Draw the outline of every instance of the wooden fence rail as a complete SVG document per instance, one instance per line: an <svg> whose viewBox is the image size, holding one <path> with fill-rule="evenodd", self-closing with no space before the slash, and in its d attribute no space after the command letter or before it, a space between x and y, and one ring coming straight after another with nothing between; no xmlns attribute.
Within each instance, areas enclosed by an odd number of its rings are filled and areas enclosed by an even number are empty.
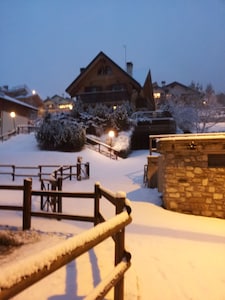
<svg viewBox="0 0 225 300"><path fill-rule="evenodd" d="M0 136L0 141L2 141L2 142L7 140L11 137L17 134L24 133L29 133L34 132L36 131L38 127L33 125L29 125L25 124L27 125L16 125L18 126L14 129L8 132L1 135Z"/></svg>
<svg viewBox="0 0 225 300"><path fill-rule="evenodd" d="M21 177L25 178L26 177L39 178L40 181L47 176L52 176L57 179L58 177L62 177L63 179L64 180L69 178L71 181L73 176L75 176L77 180L86 179L90 177L90 167L89 162L85 162L87 163L79 163L72 165L49 165L27 166L20 166L5 164L0 164L0 175L11 175L12 177L12 181L15 181L16 176L17 177Z"/></svg>
<svg viewBox="0 0 225 300"><path fill-rule="evenodd" d="M131 257L130 253L125 250L125 227L132 221L131 216L131 208L126 197L125 193L119 193L115 194L101 187L97 182L94 187L94 192L84 192L74 193L59 191L44 191L32 190L32 179L24 179L24 186L1 185L0 189L15 190L23 190L23 206L15 208L23 211L23 229L28 230L31 226L31 217L43 217L59 219L67 219L94 223L94 228L87 231L65 242L65 249L70 249L66 252L59 254L59 249L57 249L57 259L49 262L47 267L41 260L39 265L35 259L35 265L37 265L37 270L31 274L23 273L21 265L19 274L23 274L10 287L1 286L1 275L0 278L0 299L8 299L14 296L46 276L67 264L74 259L88 251L98 244L102 242L108 237L112 237L115 243L115 252L114 263L115 267L109 276L101 282L87 298L88 300L95 299L103 299L110 289L114 287L114 300L124 300L124 274L129 267ZM94 200L94 210L93 215L87 216L77 216L64 214L62 212L53 213L32 211L32 196L44 196L48 197L52 196L61 198L89 198ZM106 221L103 215L100 211L100 199L103 198L111 203L115 206L115 216ZM14 210L15 206L5 206L1 205L0 209L7 209ZM7 270L4 272L4 276L7 276ZM70 247L66 246L67 243L71 243ZM24 265L27 265L25 260ZM43 253L40 257L43 257Z"/></svg>
<svg viewBox="0 0 225 300"><path fill-rule="evenodd" d="M9 139L10 137L16 135L16 129L13 130L8 132L2 135L0 135L0 139L2 142Z"/></svg>
<svg viewBox="0 0 225 300"><path fill-rule="evenodd" d="M118 153L120 153L111 146L99 141L99 140L92 138L87 136L86 138L86 142L87 144L96 145L97 147L97 151L100 153L106 153L106 149L107 150L107 154L108 152L110 158L114 158L117 159L118 157Z"/></svg>

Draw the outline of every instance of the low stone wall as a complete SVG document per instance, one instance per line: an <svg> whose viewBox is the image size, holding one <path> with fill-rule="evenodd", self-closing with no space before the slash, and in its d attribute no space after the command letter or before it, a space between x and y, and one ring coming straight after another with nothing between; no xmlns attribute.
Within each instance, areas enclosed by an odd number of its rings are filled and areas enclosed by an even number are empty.
<svg viewBox="0 0 225 300"><path fill-rule="evenodd" d="M157 148L161 155L159 167L163 198L163 203L165 208L179 212L188 213L196 215L225 218L225 135L205 136L188 135L187 137L177 138L163 138L159 140Z"/></svg>

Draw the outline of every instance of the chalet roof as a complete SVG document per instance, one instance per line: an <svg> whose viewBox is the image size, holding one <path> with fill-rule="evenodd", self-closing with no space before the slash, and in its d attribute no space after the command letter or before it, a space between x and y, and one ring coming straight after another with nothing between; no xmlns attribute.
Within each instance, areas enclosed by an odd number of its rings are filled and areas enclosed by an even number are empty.
<svg viewBox="0 0 225 300"><path fill-rule="evenodd" d="M38 108L29 104L26 103L18 100L9 96L5 95L5 94L0 92L0 99L5 100L3 101L14 103L19 105L25 107L38 111Z"/></svg>
<svg viewBox="0 0 225 300"><path fill-rule="evenodd" d="M141 85L131 76L104 53L105 52L100 51L96 57L88 64L86 68L82 68L82 72L78 75L72 83L67 87L65 91L72 96L73 93L74 95L74 91L77 85L88 73L91 67L95 65L103 58L108 61L122 72L124 76L126 76L133 84L137 89L141 89Z"/></svg>
<svg viewBox="0 0 225 300"><path fill-rule="evenodd" d="M173 88L177 86L179 86L186 90L193 91L191 92L200 93L196 90L192 89L192 88L185 85L176 81L172 82L171 83L164 86L163 87L164 89L169 88Z"/></svg>
<svg viewBox="0 0 225 300"><path fill-rule="evenodd" d="M146 77L143 87L143 94L146 99L147 99L149 108L151 108L151 110L155 110L155 103L153 93L153 88L151 74L150 69Z"/></svg>
<svg viewBox="0 0 225 300"><path fill-rule="evenodd" d="M39 95L36 92L34 93L30 90L26 84L22 84L24 85L20 85L10 88L7 86L0 87L0 92L2 92L9 97L20 100L32 106L38 107L43 105L43 102Z"/></svg>

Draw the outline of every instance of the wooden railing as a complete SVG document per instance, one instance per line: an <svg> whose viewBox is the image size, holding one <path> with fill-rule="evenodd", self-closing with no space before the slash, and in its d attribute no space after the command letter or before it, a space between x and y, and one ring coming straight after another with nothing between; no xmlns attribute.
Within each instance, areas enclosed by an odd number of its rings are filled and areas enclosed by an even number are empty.
<svg viewBox="0 0 225 300"><path fill-rule="evenodd" d="M17 125L16 128L8 132L1 135L0 136L0 141L2 141L2 142L9 139L12 135L13 136L17 134L24 133L29 133L34 132L36 131L38 127L33 125Z"/></svg>
<svg viewBox="0 0 225 300"><path fill-rule="evenodd" d="M73 193L58 191L42 191L32 190L32 179L24 179L24 186L0 185L0 190L19 190L23 191L23 206L0 205L0 210L23 210L23 229L28 231L31 227L31 217L38 217L75 220L79 221L92 222L95 227L75 237L64 242L66 247L60 246L59 250L56 245L57 256L52 261L48 261L47 265L43 263L44 253L40 257L40 262L35 259L34 266L35 269L32 274L27 273L26 262L26 258L23 266L20 265L19 277L9 287L1 286L0 280L0 299L9 299L53 272L65 265L79 256L85 253L109 237L112 237L115 243L115 252L114 263L115 267L107 278L102 281L86 299L90 300L99 299L103 299L110 289L114 287L114 300L124 300L124 274L130 266L131 254L125 250L125 226L131 223L131 209L129 202L124 193L119 193L115 194L101 187L97 182L94 187L94 192L89 192ZM94 208L93 215L87 216L81 216L64 214L60 212L55 213L32 211L32 196L60 197L60 199L69 198L89 198L94 200ZM115 216L107 221L100 210L100 201L101 197L105 199L115 206ZM3 273L5 278L8 276L7 271ZM29 258L29 264L32 264L32 260Z"/></svg>
<svg viewBox="0 0 225 300"><path fill-rule="evenodd" d="M115 158L116 159L118 158L118 154L119 152L113 148L113 147L109 145L99 141L96 139L90 137L86 137L86 143L88 144L97 146L96 150L100 153L107 155L111 158Z"/></svg>
<svg viewBox="0 0 225 300"><path fill-rule="evenodd" d="M13 130L12 130L2 135L0 135L0 139L2 142L9 139L10 137L15 135L16 133L16 129L15 129Z"/></svg>
<svg viewBox="0 0 225 300"><path fill-rule="evenodd" d="M18 125L17 128L17 132L18 134L23 133L27 133L36 132L38 128L37 126L26 124L28 125Z"/></svg>
<svg viewBox="0 0 225 300"><path fill-rule="evenodd" d="M61 165L63 166L55 165L50 165L28 166L20 166L5 164L0 164L0 175L10 175L12 176L12 180L14 181L16 177L38 177L40 181L47 176L52 176L57 179L60 175L63 179L64 180L68 178L72 181L72 176L74 176L79 180L89 178L90 174L90 166L88 162L85 163L78 163L74 165ZM19 172L17 171L20 170Z"/></svg>

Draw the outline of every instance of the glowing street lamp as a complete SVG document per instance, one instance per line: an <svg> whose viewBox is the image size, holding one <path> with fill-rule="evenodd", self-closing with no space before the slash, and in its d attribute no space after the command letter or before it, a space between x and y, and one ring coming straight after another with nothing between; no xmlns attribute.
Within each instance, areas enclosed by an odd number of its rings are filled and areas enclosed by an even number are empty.
<svg viewBox="0 0 225 300"><path fill-rule="evenodd" d="M110 139L110 145L112 148L112 141L115 135L115 132L112 130L111 129L108 133L108 135Z"/></svg>
<svg viewBox="0 0 225 300"><path fill-rule="evenodd" d="M111 129L108 133L109 139L110 150L109 148L110 152L110 158L111 158L112 144L113 139L115 135L115 132L112 130Z"/></svg>
<svg viewBox="0 0 225 300"><path fill-rule="evenodd" d="M13 120L13 124L14 130L16 130L16 126L15 121L16 114L13 110L10 114L10 116Z"/></svg>

